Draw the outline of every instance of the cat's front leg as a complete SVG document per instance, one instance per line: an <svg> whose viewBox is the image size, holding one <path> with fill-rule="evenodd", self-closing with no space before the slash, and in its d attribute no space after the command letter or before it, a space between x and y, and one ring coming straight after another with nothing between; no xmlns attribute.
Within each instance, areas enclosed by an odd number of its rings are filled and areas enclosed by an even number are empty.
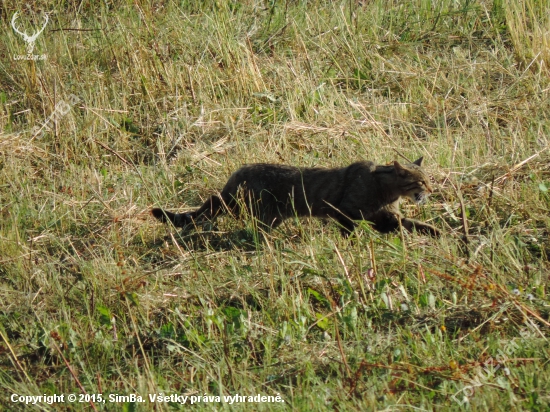
<svg viewBox="0 0 550 412"><path fill-rule="evenodd" d="M441 231L433 226L423 222L414 219L410 219L402 218L401 221L402 226L410 232L414 230L419 233L426 234L430 235L434 237L441 237Z"/></svg>
<svg viewBox="0 0 550 412"><path fill-rule="evenodd" d="M340 226L340 232L343 237L346 238L352 233L356 226L356 223L352 220L344 216L340 216L336 219Z"/></svg>

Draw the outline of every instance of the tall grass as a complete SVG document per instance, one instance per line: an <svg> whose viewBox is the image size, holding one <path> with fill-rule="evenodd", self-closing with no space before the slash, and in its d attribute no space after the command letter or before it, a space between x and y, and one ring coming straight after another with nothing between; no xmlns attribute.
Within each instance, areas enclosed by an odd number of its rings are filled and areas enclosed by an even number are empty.
<svg viewBox="0 0 550 412"><path fill-rule="evenodd" d="M550 4L545 1L529 0L524 2L510 1L500 5L505 12L506 22L510 38L518 57L525 65L530 66L534 64L536 68L547 74L550 61Z"/></svg>
<svg viewBox="0 0 550 412"><path fill-rule="evenodd" d="M59 410L68 405L25 406L11 402L10 394L147 394L281 396L285 403L197 403L197 409L388 410L406 409L545 410L549 407L548 333L549 121L545 3L541 2L425 1L320 2L106 1L100 3L44 0L18 10L13 3L0 2L0 408L7 410ZM221 218L215 226L184 234L155 222L147 213L152 206L184 211L198 206L244 163L267 162L330 167L362 159L385 163L401 157L423 160L437 190L425 206L403 205L404 213L432 223L446 233L440 240L402 233L381 236L364 223L350 239L341 239L335 223L292 219L270 234L259 230L253 219ZM20 28L29 32L51 11L50 23L37 40L34 53L48 55L44 61L13 60L25 52L26 42L9 27L14 11L20 11ZM176 403L96 402L97 410L183 410L189 406ZM79 99L65 115L51 115L74 95ZM71 404L72 410L91 410L89 402Z"/></svg>

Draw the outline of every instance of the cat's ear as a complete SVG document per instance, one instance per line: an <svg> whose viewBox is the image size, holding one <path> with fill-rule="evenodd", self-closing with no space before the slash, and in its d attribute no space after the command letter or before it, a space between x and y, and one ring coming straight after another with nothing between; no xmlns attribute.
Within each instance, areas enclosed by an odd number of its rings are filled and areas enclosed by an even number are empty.
<svg viewBox="0 0 550 412"><path fill-rule="evenodd" d="M423 162L423 157L421 157L412 163L416 164L417 166L421 166L422 160Z"/></svg>
<svg viewBox="0 0 550 412"><path fill-rule="evenodd" d="M394 161L394 167L398 176L405 176L407 173L407 169L404 168L398 161Z"/></svg>

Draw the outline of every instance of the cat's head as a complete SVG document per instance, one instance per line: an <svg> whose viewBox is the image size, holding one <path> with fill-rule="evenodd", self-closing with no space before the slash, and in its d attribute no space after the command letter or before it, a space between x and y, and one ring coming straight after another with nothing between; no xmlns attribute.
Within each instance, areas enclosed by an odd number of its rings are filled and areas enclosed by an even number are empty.
<svg viewBox="0 0 550 412"><path fill-rule="evenodd" d="M399 188L402 196L407 197L416 203L421 203L426 200L426 199L432 191L429 181L429 178L420 166L424 157L421 157L412 163L404 165L400 164L398 161L394 161L395 172L399 180Z"/></svg>

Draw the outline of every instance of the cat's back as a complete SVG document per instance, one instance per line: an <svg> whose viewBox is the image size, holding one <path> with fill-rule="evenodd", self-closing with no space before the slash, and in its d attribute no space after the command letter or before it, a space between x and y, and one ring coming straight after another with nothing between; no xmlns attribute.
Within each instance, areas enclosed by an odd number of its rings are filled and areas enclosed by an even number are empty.
<svg viewBox="0 0 550 412"><path fill-rule="evenodd" d="M378 166L374 163L370 161L358 161L348 166L332 168L316 167L298 167L281 164L261 163L245 164L235 171L230 177L228 183L237 184L241 184L245 183L249 186L261 186L266 187L292 185L307 183L309 184L315 181L321 181L328 183L333 180L339 184L345 185L348 179L354 180L356 176L362 176L367 180L373 179Z"/></svg>
<svg viewBox="0 0 550 412"><path fill-rule="evenodd" d="M353 163L346 168L349 174L352 175L359 173L368 174L374 173L379 166L377 166L374 162L370 161L358 161Z"/></svg>
<svg viewBox="0 0 550 412"><path fill-rule="evenodd" d="M245 164L238 169L230 176L229 180L239 184L246 183L250 185L261 182L265 183L278 181L282 182L289 179L293 179L300 174L300 169L293 166L279 164L261 163L255 163L253 164Z"/></svg>
<svg viewBox="0 0 550 412"><path fill-rule="evenodd" d="M235 192L239 186L243 186L252 191L271 190L289 185L296 181L300 173L300 169L293 166L279 164L261 163L256 163L252 164L245 164L238 169L230 176L224 189L226 191Z"/></svg>

